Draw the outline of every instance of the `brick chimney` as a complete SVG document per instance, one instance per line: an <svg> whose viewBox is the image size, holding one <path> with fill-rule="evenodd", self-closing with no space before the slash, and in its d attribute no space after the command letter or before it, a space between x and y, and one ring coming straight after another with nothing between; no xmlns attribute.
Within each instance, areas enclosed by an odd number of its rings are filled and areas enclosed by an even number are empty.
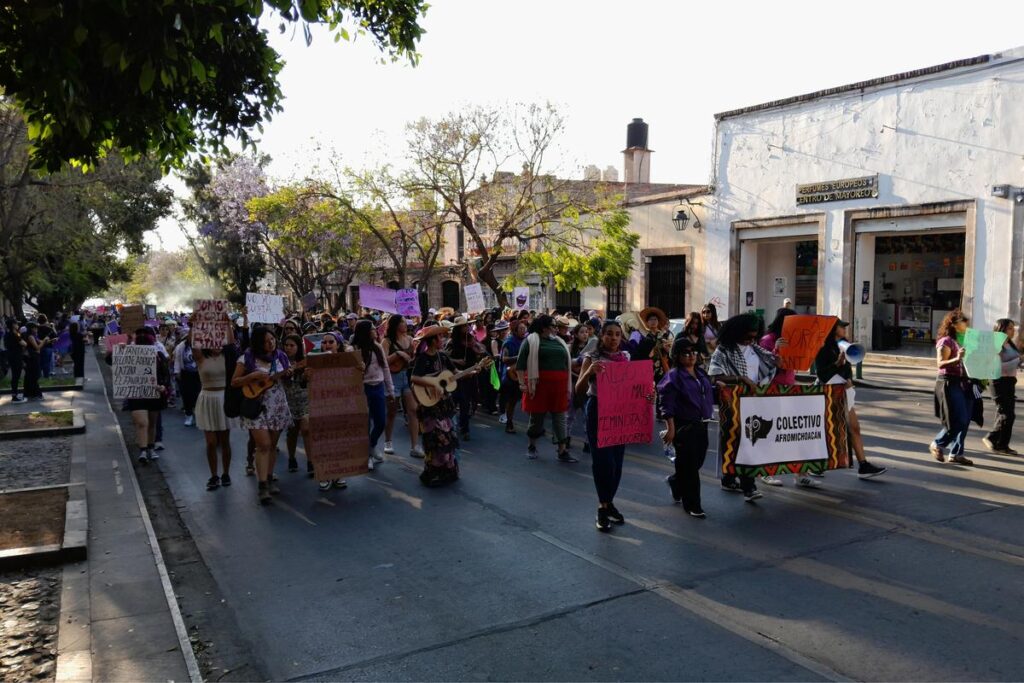
<svg viewBox="0 0 1024 683"><path fill-rule="evenodd" d="M635 118L627 127L627 148L623 150L624 160L624 178L626 184L648 184L650 180L650 164L653 151L648 148L648 124L644 122L642 118Z"/></svg>

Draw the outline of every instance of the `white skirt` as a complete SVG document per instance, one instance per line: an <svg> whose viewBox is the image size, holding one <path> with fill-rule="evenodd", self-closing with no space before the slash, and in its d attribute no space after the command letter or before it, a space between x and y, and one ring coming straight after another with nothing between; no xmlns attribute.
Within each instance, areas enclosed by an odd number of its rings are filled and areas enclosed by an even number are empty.
<svg viewBox="0 0 1024 683"><path fill-rule="evenodd" d="M216 432L225 431L238 427L237 420L227 417L224 412L224 400L225 394L224 390L211 391L203 389L198 397L194 412L196 425L199 430Z"/></svg>

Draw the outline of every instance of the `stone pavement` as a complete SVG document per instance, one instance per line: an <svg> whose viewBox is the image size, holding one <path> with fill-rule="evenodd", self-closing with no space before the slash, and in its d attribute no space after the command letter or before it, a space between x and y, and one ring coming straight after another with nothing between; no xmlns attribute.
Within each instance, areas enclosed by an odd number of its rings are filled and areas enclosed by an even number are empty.
<svg viewBox="0 0 1024 683"><path fill-rule="evenodd" d="M180 643L188 641L139 490L132 465L125 451L122 434L109 406L95 355L86 353L86 382L84 390L45 394L44 401L13 405L7 400L0 401L0 414L73 408L82 411L86 421L86 433L71 437L71 448L85 452L85 477L89 514L88 560L63 567L56 675L58 681L200 680L190 647L184 652Z"/></svg>

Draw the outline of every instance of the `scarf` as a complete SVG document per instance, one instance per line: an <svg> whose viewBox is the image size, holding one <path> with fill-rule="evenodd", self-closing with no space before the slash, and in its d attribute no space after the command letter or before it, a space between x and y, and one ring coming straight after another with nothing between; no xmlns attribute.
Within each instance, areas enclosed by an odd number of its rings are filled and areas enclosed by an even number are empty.
<svg viewBox="0 0 1024 683"><path fill-rule="evenodd" d="M534 398L539 378L539 359L541 339L539 333L531 333L526 339L525 343L529 347L527 359L527 391L530 398ZM570 395L572 395L572 384L571 361L569 349L565 342L556 335L551 338L556 339L561 345L565 352L567 360L566 365L568 371L568 390Z"/></svg>

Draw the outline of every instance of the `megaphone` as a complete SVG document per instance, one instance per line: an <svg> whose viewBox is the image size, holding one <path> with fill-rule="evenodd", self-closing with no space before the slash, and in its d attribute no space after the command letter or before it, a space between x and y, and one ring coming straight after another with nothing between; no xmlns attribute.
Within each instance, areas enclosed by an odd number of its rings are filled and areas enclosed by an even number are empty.
<svg viewBox="0 0 1024 683"><path fill-rule="evenodd" d="M840 348L845 354L847 359L850 363L855 365L860 363L864 360L866 353L864 348L862 345L843 340L838 343Z"/></svg>

